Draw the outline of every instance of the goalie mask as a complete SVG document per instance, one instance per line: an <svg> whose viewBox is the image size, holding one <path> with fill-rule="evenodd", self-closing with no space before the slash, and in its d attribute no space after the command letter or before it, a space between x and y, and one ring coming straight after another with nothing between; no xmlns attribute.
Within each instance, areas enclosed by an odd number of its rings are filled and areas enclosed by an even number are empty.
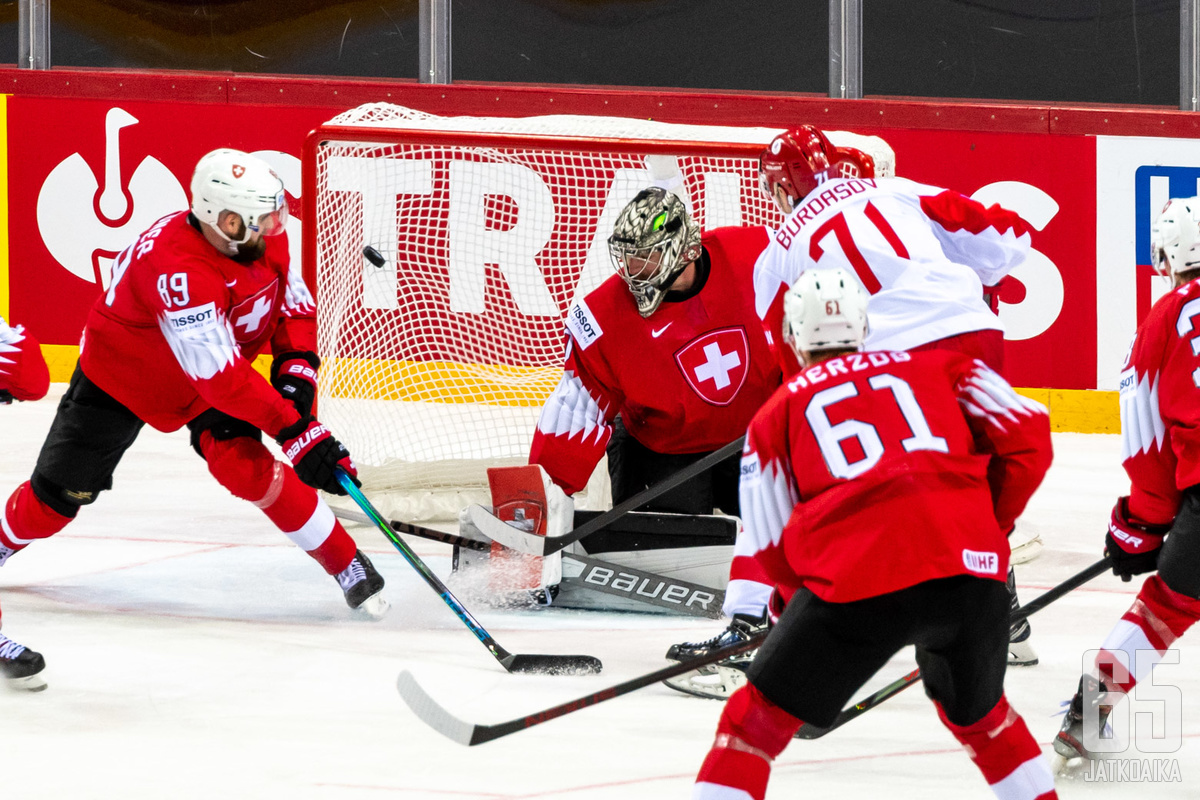
<svg viewBox="0 0 1200 800"><path fill-rule="evenodd" d="M828 270L806 270L784 295L783 339L803 359L802 353L823 350L858 350L865 338L867 329L866 308L868 297L856 279L845 270L839 268Z"/></svg>
<svg viewBox="0 0 1200 800"><path fill-rule="evenodd" d="M681 272L701 255L701 235L699 227L690 217L682 201L671 192L656 187L643 190L623 209L616 222L613 233L608 242L610 255L617 273L628 285L635 298L640 316L649 318L660 306L670 286Z"/></svg>
<svg viewBox="0 0 1200 800"><path fill-rule="evenodd" d="M191 184L192 201L191 210L198 220L210 226L234 245L246 243L253 234L274 235L283 231L288 218L288 209L283 182L264 161L247 153L231 149L217 149L203 156L196 165ZM234 239L221 230L218 224L221 213L227 211L235 212L245 225L241 238Z"/></svg>
<svg viewBox="0 0 1200 800"><path fill-rule="evenodd" d="M1200 268L1200 197L1169 199L1152 226L1151 237L1152 266L1160 275L1171 276Z"/></svg>

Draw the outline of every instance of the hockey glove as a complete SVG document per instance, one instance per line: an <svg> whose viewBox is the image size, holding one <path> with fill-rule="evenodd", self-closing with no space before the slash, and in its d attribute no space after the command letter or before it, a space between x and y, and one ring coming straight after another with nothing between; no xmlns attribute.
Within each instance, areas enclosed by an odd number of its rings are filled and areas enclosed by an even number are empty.
<svg viewBox="0 0 1200 800"><path fill-rule="evenodd" d="M274 358L271 371L271 383L281 396L293 403L298 413L303 417L309 416L312 412L317 390L317 371L320 365L320 358L313 352L293 352L282 353Z"/></svg>
<svg viewBox="0 0 1200 800"><path fill-rule="evenodd" d="M359 486L356 469L346 447L333 436L326 427L311 416L307 416L281 431L276 439L293 465L297 476L306 484L336 495L348 494L339 483L335 473L336 468L341 467Z"/></svg>
<svg viewBox="0 0 1200 800"><path fill-rule="evenodd" d="M1119 498L1114 507L1106 539L1106 552L1112 562L1113 573L1127 583L1136 575L1156 571L1158 556L1163 545L1164 537L1170 530L1171 525L1158 525L1135 522L1129 518L1128 506L1129 496Z"/></svg>

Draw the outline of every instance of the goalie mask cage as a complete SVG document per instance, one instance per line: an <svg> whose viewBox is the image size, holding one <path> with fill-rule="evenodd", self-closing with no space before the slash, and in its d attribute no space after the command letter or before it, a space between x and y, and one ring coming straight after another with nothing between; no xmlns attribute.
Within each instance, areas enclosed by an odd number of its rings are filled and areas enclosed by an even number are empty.
<svg viewBox="0 0 1200 800"><path fill-rule="evenodd" d="M610 117L447 118L385 104L370 104L339 115L309 135L303 156L304 271L318 304L319 414L350 450L366 486L390 515L409 520L453 517L467 502L487 502L486 467L525 463L541 406L561 379L566 342L563 318L570 305L613 274L606 243L618 214L639 190L655 183L679 194L704 230L725 225L778 225L783 219L760 186L756 159L779 129L679 125ZM834 144L862 148L875 157L878 175L893 174L894 155L880 138L830 132Z"/></svg>

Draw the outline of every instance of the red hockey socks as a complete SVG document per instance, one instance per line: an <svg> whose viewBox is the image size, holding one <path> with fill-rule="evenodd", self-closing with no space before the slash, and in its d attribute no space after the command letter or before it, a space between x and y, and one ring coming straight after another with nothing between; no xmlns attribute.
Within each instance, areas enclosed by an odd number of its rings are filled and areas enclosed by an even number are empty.
<svg viewBox="0 0 1200 800"><path fill-rule="evenodd" d="M1100 678L1109 690L1127 692L1140 680L1146 676L1161 659L1164 652L1200 618L1200 601L1174 591L1167 586L1157 573L1146 580L1135 601L1105 639L1097 665Z"/></svg>
<svg viewBox="0 0 1200 800"><path fill-rule="evenodd" d="M206 432L200 440L210 472L233 494L254 504L290 539L319 563L328 574L335 575L344 570L354 558L357 547L328 506L317 495L316 490L300 481L292 468L276 460L262 443L247 437L218 441Z"/></svg>
<svg viewBox="0 0 1200 800"><path fill-rule="evenodd" d="M770 774L770 763L785 749L802 722L773 704L750 683L735 692L727 701L718 725L716 738L698 774L692 796L693 800L763 800Z"/></svg>
<svg viewBox="0 0 1200 800"><path fill-rule="evenodd" d="M34 492L30 482L26 481L17 488L0 511L0 566L4 563L7 557L29 545L33 540L46 538L58 532L71 522L71 518L59 514L40 500Z"/></svg>
<svg viewBox="0 0 1200 800"><path fill-rule="evenodd" d="M1000 800L1057 800L1052 773L1022 718L1009 705L1003 694L995 707L978 722L964 727L956 725L947 718L940 704L935 703L940 719L962 745L981 772L992 790Z"/></svg>

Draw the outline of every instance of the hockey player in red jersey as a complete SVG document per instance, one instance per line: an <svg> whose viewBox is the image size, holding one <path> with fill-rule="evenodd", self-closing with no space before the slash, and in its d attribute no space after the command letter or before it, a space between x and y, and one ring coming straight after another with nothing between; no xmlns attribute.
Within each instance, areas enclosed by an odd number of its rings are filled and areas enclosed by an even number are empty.
<svg viewBox="0 0 1200 800"><path fill-rule="evenodd" d="M0 316L0 403L10 403L14 400L29 401L41 399L48 391L49 377L46 363L36 339L19 325L11 327ZM46 683L41 676L45 663L43 656L12 640L0 632L0 674L5 678L5 684L11 688L29 691L39 691L46 688Z"/></svg>
<svg viewBox="0 0 1200 800"><path fill-rule="evenodd" d="M83 332L80 358L29 480L17 488L0 511L0 564L32 542L55 534L111 484L114 469L145 423L167 432L188 425L194 450L204 458L211 474L233 494L252 503L339 583L348 605L376 617L388 607L381 595L383 581L312 487L343 495L335 470L357 475L348 452L312 414L318 366L312 297L288 256L284 184L263 160L237 150L221 149L201 157L192 176L192 208L162 217L114 260L110 286L92 307ZM274 355L270 383L253 370L251 360L266 350ZM277 441L293 466L277 461L260 439L264 432Z"/></svg>
<svg viewBox="0 0 1200 800"><path fill-rule="evenodd" d="M1174 289L1157 301L1137 331L1119 383L1123 466L1131 481L1130 495L1117 498L1104 542L1114 573L1129 582L1135 574L1153 573L1143 584L1136 599L1105 639L1093 670L1082 678L1054 744L1059 769L1076 759L1096 757L1085 736L1089 716L1102 731L1113 705L1147 676L1175 641L1200 618L1200 390L1197 383L1200 364L1200 197L1169 200L1155 221L1152 233L1152 262L1159 273L1170 276Z"/></svg>
<svg viewBox="0 0 1200 800"><path fill-rule="evenodd" d="M48 368L36 339L20 325L10 327L0 316L0 403L9 403L13 400L28 401L42 399L49 389Z"/></svg>
<svg viewBox="0 0 1200 800"><path fill-rule="evenodd" d="M617 273L571 307L565 316L568 335L564 377L542 409L531 447L530 462L540 466L568 496L582 489L606 451L614 503L619 503L741 436L749 419L780 383L780 372L754 311L750 268L768 241L764 227L722 227L703 234L677 195L657 187L644 189L622 210L608 243ZM644 509L690 514L710 514L715 509L738 515L736 455L700 477L659 498ZM727 635L741 637L761 625L769 590L758 567L736 548L724 608L733 621ZM680 658L680 648L704 646L712 642L671 647L668 658Z"/></svg>
<svg viewBox="0 0 1200 800"><path fill-rule="evenodd" d="M760 155L760 169L763 186L786 217L754 267L756 309L770 336L781 328L784 292L808 269L842 268L854 275L868 295L868 312L871 323L865 348L914 351L932 349L957 351L980 359L1003 376L1003 324L984 299L985 289L995 285L1024 260L1030 247L1030 226L1016 214L997 205L987 207L956 192L897 178L873 178L860 167L862 155L834 147L816 127L804 125L776 137ZM1010 665L1030 666L1037 663L1027 619L1014 624L1010 645ZM799 367L788 347L775 348L786 377ZM1007 577L1013 609L1019 607L1013 574Z"/></svg>
<svg viewBox="0 0 1200 800"><path fill-rule="evenodd" d="M977 360L949 352L859 351L867 318L865 294L846 270L807 270L784 295L784 335L803 368L770 398L750 424L742 460L740 493L746 535L781 594L771 604L783 612L749 668L747 684L727 701L712 747L697 777L694 800L763 799L772 763L804 722L827 728L859 688L903 646L914 645L926 688L942 721L963 746L1001 800L1043 800L1056 797L1051 773L1022 718L1009 705L1003 693L1009 605L1004 579L1009 558L1004 533L1039 484L1051 461L1050 423L1044 406L1018 396L999 375Z"/></svg>

